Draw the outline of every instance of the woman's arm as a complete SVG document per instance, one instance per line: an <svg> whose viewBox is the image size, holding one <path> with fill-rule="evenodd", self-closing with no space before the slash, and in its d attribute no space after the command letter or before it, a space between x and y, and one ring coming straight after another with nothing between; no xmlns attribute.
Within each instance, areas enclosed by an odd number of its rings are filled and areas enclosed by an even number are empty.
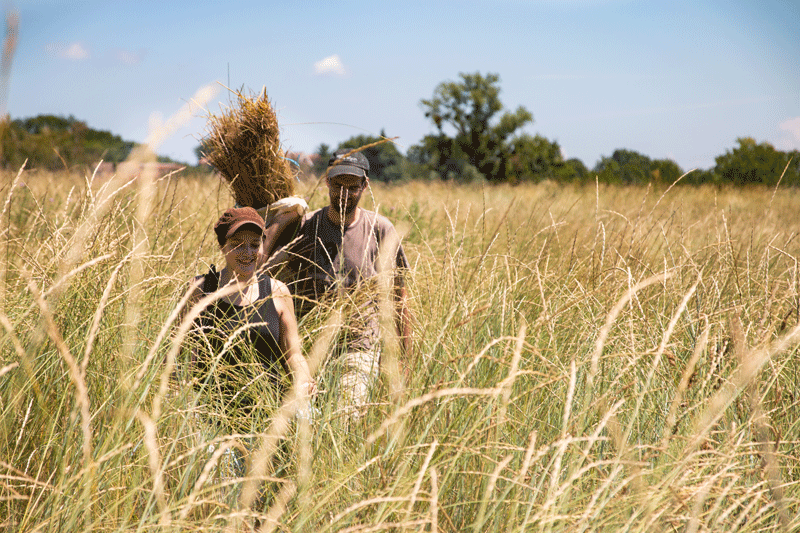
<svg viewBox="0 0 800 533"><path fill-rule="evenodd" d="M313 378L308 364L301 352L301 346L292 298L291 294L285 284L277 280L272 279L273 289L272 294L276 309L280 317L280 346L285 358L286 363L291 373L299 394L306 394L310 395L316 393L316 384Z"/></svg>

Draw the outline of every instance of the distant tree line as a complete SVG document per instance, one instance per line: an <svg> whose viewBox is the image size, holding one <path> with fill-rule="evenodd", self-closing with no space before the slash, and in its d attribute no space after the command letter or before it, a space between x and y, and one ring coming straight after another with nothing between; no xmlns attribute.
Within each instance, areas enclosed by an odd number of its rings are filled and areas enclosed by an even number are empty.
<svg viewBox="0 0 800 533"><path fill-rule="evenodd" d="M520 130L533 122L533 115L522 106L512 111L505 110L499 98L499 78L497 74L461 74L459 81L443 82L435 88L432 98L421 100L421 107L434 128L434 132L425 136L419 144L410 147L404 157L390 141L364 150L374 168L371 173L372 179L391 181L402 178L466 181L481 180L497 183L517 183L547 180L564 181L596 181L622 184L673 183L684 175L684 170L674 161L667 159L655 159L628 149L617 149L609 156L603 156L591 170L577 158L564 159L559 143L538 135L533 136ZM682 178L681 183L696 184L704 183L745 185L754 184L775 185L779 180L786 185L800 186L800 151L783 152L766 143L757 143L753 138L739 138L736 147L717 157L713 169L694 170ZM337 148L365 146L386 138L382 131L380 137L363 136L351 137ZM330 153L329 145L321 145L317 151L319 155L316 172L322 173Z"/></svg>
<svg viewBox="0 0 800 533"><path fill-rule="evenodd" d="M674 160L654 159L634 151L621 148L602 158L590 170L579 158L565 159L559 144L540 135L530 135L522 129L533 122L533 114L521 106L513 111L506 110L500 100L500 80L497 74L461 73L458 81L441 82L435 89L431 98L420 100L422 110L433 126L433 131L403 154L382 130L379 136L361 135L352 137L335 148L362 148L371 165L370 179L388 182L411 179L438 179L465 182L479 180L494 183L518 183L551 180L562 182L596 181L621 184L673 183L685 173ZM93 167L100 160L118 164L127 158L135 144L107 131L96 130L72 116L66 118L52 115L41 115L31 118L0 121L0 167L16 170L27 160L27 167L50 170ZM753 138L738 138L736 147L717 157L713 168L694 170L682 178L681 183L694 184L774 185L780 180L784 185L800 186L800 151L779 151L768 143L757 143ZM334 149L323 143L318 148L311 164L305 171L321 176ZM198 159L203 156L203 145L196 148ZM158 157L160 162L174 162L167 157Z"/></svg>
<svg viewBox="0 0 800 533"><path fill-rule="evenodd" d="M17 171L26 160L26 168L48 170L52 171L78 168L83 169L92 168L102 161L116 164L125 161L136 144L108 131L93 129L84 122L72 116L39 115L35 117L11 120L0 120L0 167ZM172 162L170 158L161 156L157 158L161 162Z"/></svg>

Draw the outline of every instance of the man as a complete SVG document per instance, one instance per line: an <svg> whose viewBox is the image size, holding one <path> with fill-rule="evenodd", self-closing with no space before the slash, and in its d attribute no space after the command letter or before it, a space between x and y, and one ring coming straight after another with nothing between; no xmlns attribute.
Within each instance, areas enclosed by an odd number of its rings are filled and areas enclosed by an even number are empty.
<svg viewBox="0 0 800 533"><path fill-rule="evenodd" d="M326 179L330 204L301 218L297 237L293 243L272 258L270 264L283 263L294 279L289 283L295 295L299 312L305 314L315 307L334 299L345 307L344 327L337 346L337 356L344 367L340 382L344 399L353 415L358 417L368 400L370 386L377 378L381 350L379 296L379 279L382 273L388 276L394 305L395 323L405 357L411 354L411 332L403 273L409 265L394 226L385 216L360 208L359 203L369 183L369 162L362 153L347 149L342 149L335 152L329 161ZM296 214L277 217L268 229L268 234L278 234L298 219Z"/></svg>

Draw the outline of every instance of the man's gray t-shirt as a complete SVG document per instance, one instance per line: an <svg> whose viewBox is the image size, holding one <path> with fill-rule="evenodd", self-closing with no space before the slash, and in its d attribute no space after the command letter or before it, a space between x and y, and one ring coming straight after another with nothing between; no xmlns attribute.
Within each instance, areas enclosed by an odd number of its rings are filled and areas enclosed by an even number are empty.
<svg viewBox="0 0 800 533"><path fill-rule="evenodd" d="M346 343L349 350L371 350L379 340L378 299L377 276L381 270L381 248L386 247L384 263L393 270L390 282L395 286L403 284L403 270L408 268L408 262L395 228L386 217L371 211L361 209L359 219L344 229L328 220L326 207L307 214L303 217L298 238L289 249L290 256L289 267L297 276L292 288L297 298L297 306L303 314L319 302L331 297L346 298L352 302L349 315L345 319L348 333Z"/></svg>

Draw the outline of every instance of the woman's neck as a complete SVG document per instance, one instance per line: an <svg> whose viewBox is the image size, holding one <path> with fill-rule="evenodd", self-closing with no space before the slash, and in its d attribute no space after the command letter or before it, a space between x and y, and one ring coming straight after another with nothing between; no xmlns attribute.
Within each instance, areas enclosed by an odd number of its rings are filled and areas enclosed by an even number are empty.
<svg viewBox="0 0 800 533"><path fill-rule="evenodd" d="M234 292L223 297L222 299L234 305L248 305L259 299L259 285L256 275L251 276L247 279L243 279L239 277L226 266L220 273L220 278L219 287L221 288L230 285L236 285L238 289Z"/></svg>

